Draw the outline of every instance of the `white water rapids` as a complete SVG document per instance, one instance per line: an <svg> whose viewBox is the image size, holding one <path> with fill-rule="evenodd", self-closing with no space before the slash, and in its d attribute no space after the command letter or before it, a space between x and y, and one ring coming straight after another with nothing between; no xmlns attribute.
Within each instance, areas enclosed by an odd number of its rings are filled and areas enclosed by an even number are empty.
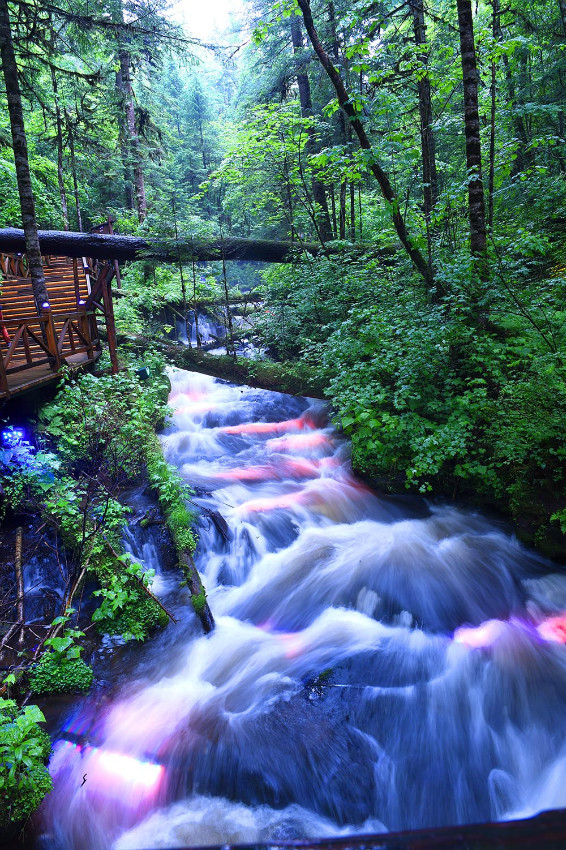
<svg viewBox="0 0 566 850"><path fill-rule="evenodd" d="M44 805L41 846L63 850L149 848L322 837L512 818L566 805L566 653L563 614L566 608L566 574L523 549L515 540L479 516L443 506L423 515L409 501L382 499L351 475L345 442L329 427L324 404L226 384L205 376L175 370L172 376L173 423L162 438L165 454L194 488L202 512L197 560L216 622L216 631L205 637L176 576L158 574L156 591L179 618L121 667L119 694L102 704L86 700L67 721L51 763L56 788Z"/></svg>

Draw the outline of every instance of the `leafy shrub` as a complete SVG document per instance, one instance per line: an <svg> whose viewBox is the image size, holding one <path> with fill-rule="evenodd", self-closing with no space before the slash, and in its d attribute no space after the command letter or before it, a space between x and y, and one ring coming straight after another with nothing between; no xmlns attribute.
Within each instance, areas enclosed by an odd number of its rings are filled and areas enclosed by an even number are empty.
<svg viewBox="0 0 566 850"><path fill-rule="evenodd" d="M98 565L97 572L103 586L93 594L101 598L101 605L94 613L92 618L100 632L111 634L118 634L127 639L144 640L156 627L166 625L168 619L166 614L142 588L149 587L154 571L143 571L139 565L131 561L129 555L124 555L117 558L107 558Z"/></svg>
<svg viewBox="0 0 566 850"><path fill-rule="evenodd" d="M52 789L52 781L45 764L50 754L51 748L49 737L39 726L45 719L39 708L35 704L19 710L14 700L0 699L0 838L9 836L11 828L15 829L21 826L38 806L43 798Z"/></svg>
<svg viewBox="0 0 566 850"><path fill-rule="evenodd" d="M90 689L93 679L93 671L81 658L71 659L59 659L52 653L46 653L32 671L30 678L30 689L32 693L39 695L70 692L83 692Z"/></svg>
<svg viewBox="0 0 566 850"><path fill-rule="evenodd" d="M93 679L93 671L80 657L83 647L75 642L85 635L83 631L68 628L63 631L63 636L55 636L47 639L44 644L46 650L38 663L34 667L30 676L30 689L33 694L48 694L79 691L87 691L91 686ZM75 611L69 609L65 616L58 617L52 622L55 626L64 625Z"/></svg>
<svg viewBox="0 0 566 850"><path fill-rule="evenodd" d="M132 477L140 471L147 440L166 413L166 402L169 386L158 359L149 357L152 380L142 383L132 368L119 374L99 377L87 374L63 385L54 401L41 409L40 416L43 431L56 442L58 453L68 471L75 475L83 473L90 475L103 473L112 480L118 482Z"/></svg>

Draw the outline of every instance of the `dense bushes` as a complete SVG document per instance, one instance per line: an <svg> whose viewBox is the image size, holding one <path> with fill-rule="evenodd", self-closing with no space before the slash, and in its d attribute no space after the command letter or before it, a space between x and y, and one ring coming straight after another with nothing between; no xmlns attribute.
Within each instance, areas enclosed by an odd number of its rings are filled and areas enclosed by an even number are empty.
<svg viewBox="0 0 566 850"><path fill-rule="evenodd" d="M458 495L508 510L527 539L543 544L548 552L559 555L560 521L566 526L566 451L564 440L566 417L566 370L563 360L565 339L563 302L566 281L556 268L548 275L548 245L526 233L515 254L504 261L493 256L492 277L488 290L479 287L463 257L454 257L437 272L445 294L429 293L403 268L378 269L374 261L351 261L345 266L321 259L318 274L298 268L268 274L268 316L261 325L267 343L280 348L291 326L296 348L309 366L318 362L320 376L334 405L337 422L351 438L355 469L391 489L412 489L435 495ZM292 321L276 319L283 309L294 316Z"/></svg>

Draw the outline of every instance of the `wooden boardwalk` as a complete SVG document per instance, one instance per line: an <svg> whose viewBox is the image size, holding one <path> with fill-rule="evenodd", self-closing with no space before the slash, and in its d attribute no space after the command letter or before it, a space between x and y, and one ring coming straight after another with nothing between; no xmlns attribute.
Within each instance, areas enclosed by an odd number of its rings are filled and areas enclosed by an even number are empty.
<svg viewBox="0 0 566 850"><path fill-rule="evenodd" d="M105 322L113 368L117 372L111 281L116 271L115 263L102 263L86 258L44 257L44 272L49 299L38 316L33 296L33 291L24 256L13 254L0 254L1 291L0 302L0 401L34 389L44 384L57 380L62 366L81 368L95 363L102 352L98 323L99 316Z"/></svg>

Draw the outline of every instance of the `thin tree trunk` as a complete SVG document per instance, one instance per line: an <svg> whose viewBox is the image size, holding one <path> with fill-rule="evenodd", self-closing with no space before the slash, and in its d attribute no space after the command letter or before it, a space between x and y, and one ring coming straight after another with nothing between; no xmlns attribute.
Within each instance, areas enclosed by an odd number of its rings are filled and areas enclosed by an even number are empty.
<svg viewBox="0 0 566 850"><path fill-rule="evenodd" d="M346 200L347 182L342 180L340 187L339 221L339 238L345 241L346 235Z"/></svg>
<svg viewBox="0 0 566 850"><path fill-rule="evenodd" d="M330 240L333 236L327 199L324 185L315 174L312 179L312 191L319 219L320 236L323 242ZM309 78L304 68L299 68L296 75L302 116L307 118L313 116L312 102ZM290 24L293 52L296 56L304 47L299 17L292 15L290 19ZM308 129L308 139L305 150L307 155L315 152L317 146L313 126Z"/></svg>
<svg viewBox="0 0 566 850"><path fill-rule="evenodd" d="M334 185L331 185L329 192L331 201L332 219L333 234L335 239L338 231L335 192Z"/></svg>
<svg viewBox="0 0 566 850"><path fill-rule="evenodd" d="M233 330L232 317L230 308L226 266L224 250L222 252L222 272L224 288L226 316L226 354L231 356L236 360L236 353L234 341Z"/></svg>
<svg viewBox="0 0 566 850"><path fill-rule="evenodd" d="M331 43L332 47L332 56L337 66L340 62L340 48L336 20L334 5L332 0L329 1L327 7L332 39ZM339 201L339 230L335 229L340 239L346 239L346 181L341 179ZM351 130L349 126L346 122L346 118L343 111L339 110L338 114L339 130L339 139L344 148L351 147ZM346 57L343 57L343 62L347 70Z"/></svg>
<svg viewBox="0 0 566 850"><path fill-rule="evenodd" d="M15 570L17 590L17 618L18 622L25 623L25 590L22 566L23 542L23 529L20 525L16 530L15 553ZM23 641L24 631L22 628L19 639L21 644Z"/></svg>
<svg viewBox="0 0 566 850"><path fill-rule="evenodd" d="M7 0L0 0L0 52L7 99L22 220L25 237L25 248L37 312L41 315L42 305L49 302L42 262L29 164L28 152L17 67L12 38Z"/></svg>
<svg viewBox="0 0 566 850"><path fill-rule="evenodd" d="M355 191L355 187L353 183L350 183L350 238L352 242L356 242L356 214Z"/></svg>
<svg viewBox="0 0 566 850"><path fill-rule="evenodd" d="M431 215L438 198L438 185L435 150L435 142L432 124L433 118L430 80L427 72L428 58L428 52L426 48L426 25L423 4L425 0L410 0L415 42L419 48L418 59L421 64L423 72L419 77L418 82L419 109L422 163L424 213L426 221L429 258L429 263L432 264L432 255L431 236L432 232Z"/></svg>
<svg viewBox="0 0 566 850"><path fill-rule="evenodd" d="M82 215L81 211L77 172L73 129L69 114L66 110L65 114L67 134L69 142L69 147L73 185L74 196L78 230L79 232L83 231Z"/></svg>
<svg viewBox="0 0 566 850"><path fill-rule="evenodd" d="M195 328L196 346L199 350L202 346L201 338L199 330L198 316L197 303L197 293L196 270L196 266L194 257L192 257L192 266L193 288L193 304L195 324Z"/></svg>
<svg viewBox="0 0 566 850"><path fill-rule="evenodd" d="M59 101L57 80L55 72L52 66L51 71L51 78L54 97L56 123L57 145L57 167L58 181L61 203L64 230L69 232L69 225L68 204L66 191L64 183L63 156L63 138L61 112Z"/></svg>
<svg viewBox="0 0 566 850"><path fill-rule="evenodd" d="M134 98L130 73L130 56L127 50L121 49L119 55L122 82L125 99L124 104L128 134L128 140L133 162L135 196L139 221L143 222L147 213L147 206L144 177L142 163L139 139L135 119Z"/></svg>
<svg viewBox="0 0 566 850"><path fill-rule="evenodd" d="M477 257L485 255L486 247L486 228L485 207L482 174L480 128L478 98L478 89L479 75L477 69L471 0L457 0L458 17L463 75L465 122L466 156L468 175L468 197L471 253Z"/></svg>
<svg viewBox="0 0 566 850"><path fill-rule="evenodd" d="M365 150L373 150L359 114L354 107L342 80L338 72L332 63L320 40L312 17L309 0L297 0L302 13L306 29L314 49L322 65L334 86L340 106L345 113L359 141L360 147ZM373 156L369 167L377 180L383 195L390 207L393 223L399 239L416 268L428 285L433 285L433 275L429 264L409 235L400 208L399 202L387 175Z"/></svg>
<svg viewBox="0 0 566 850"><path fill-rule="evenodd" d="M116 73L116 88L119 95L119 100L122 107L119 113L118 119L119 129L119 144L123 170L124 182L124 195L126 208L132 210L135 208L134 201L134 195L132 185L133 181L130 163L130 156L128 142L128 129L125 105L127 97L121 67L120 65Z"/></svg>
<svg viewBox="0 0 566 850"><path fill-rule="evenodd" d="M491 231L493 227L494 197L495 159L495 139L496 117L496 62L493 58L491 63L490 112L490 137L489 160L488 199L488 226ZM500 5L499 0L492 0L492 32L494 43L497 39L500 31L499 16L500 18Z"/></svg>
<svg viewBox="0 0 566 850"><path fill-rule="evenodd" d="M174 225L178 259L178 268L179 268L183 308L183 314L187 339L189 348L191 348L191 330L188 318L188 305L186 293L186 287L183 269L183 265L180 254L179 245L179 238L175 197L173 197L172 202L174 218Z"/></svg>

